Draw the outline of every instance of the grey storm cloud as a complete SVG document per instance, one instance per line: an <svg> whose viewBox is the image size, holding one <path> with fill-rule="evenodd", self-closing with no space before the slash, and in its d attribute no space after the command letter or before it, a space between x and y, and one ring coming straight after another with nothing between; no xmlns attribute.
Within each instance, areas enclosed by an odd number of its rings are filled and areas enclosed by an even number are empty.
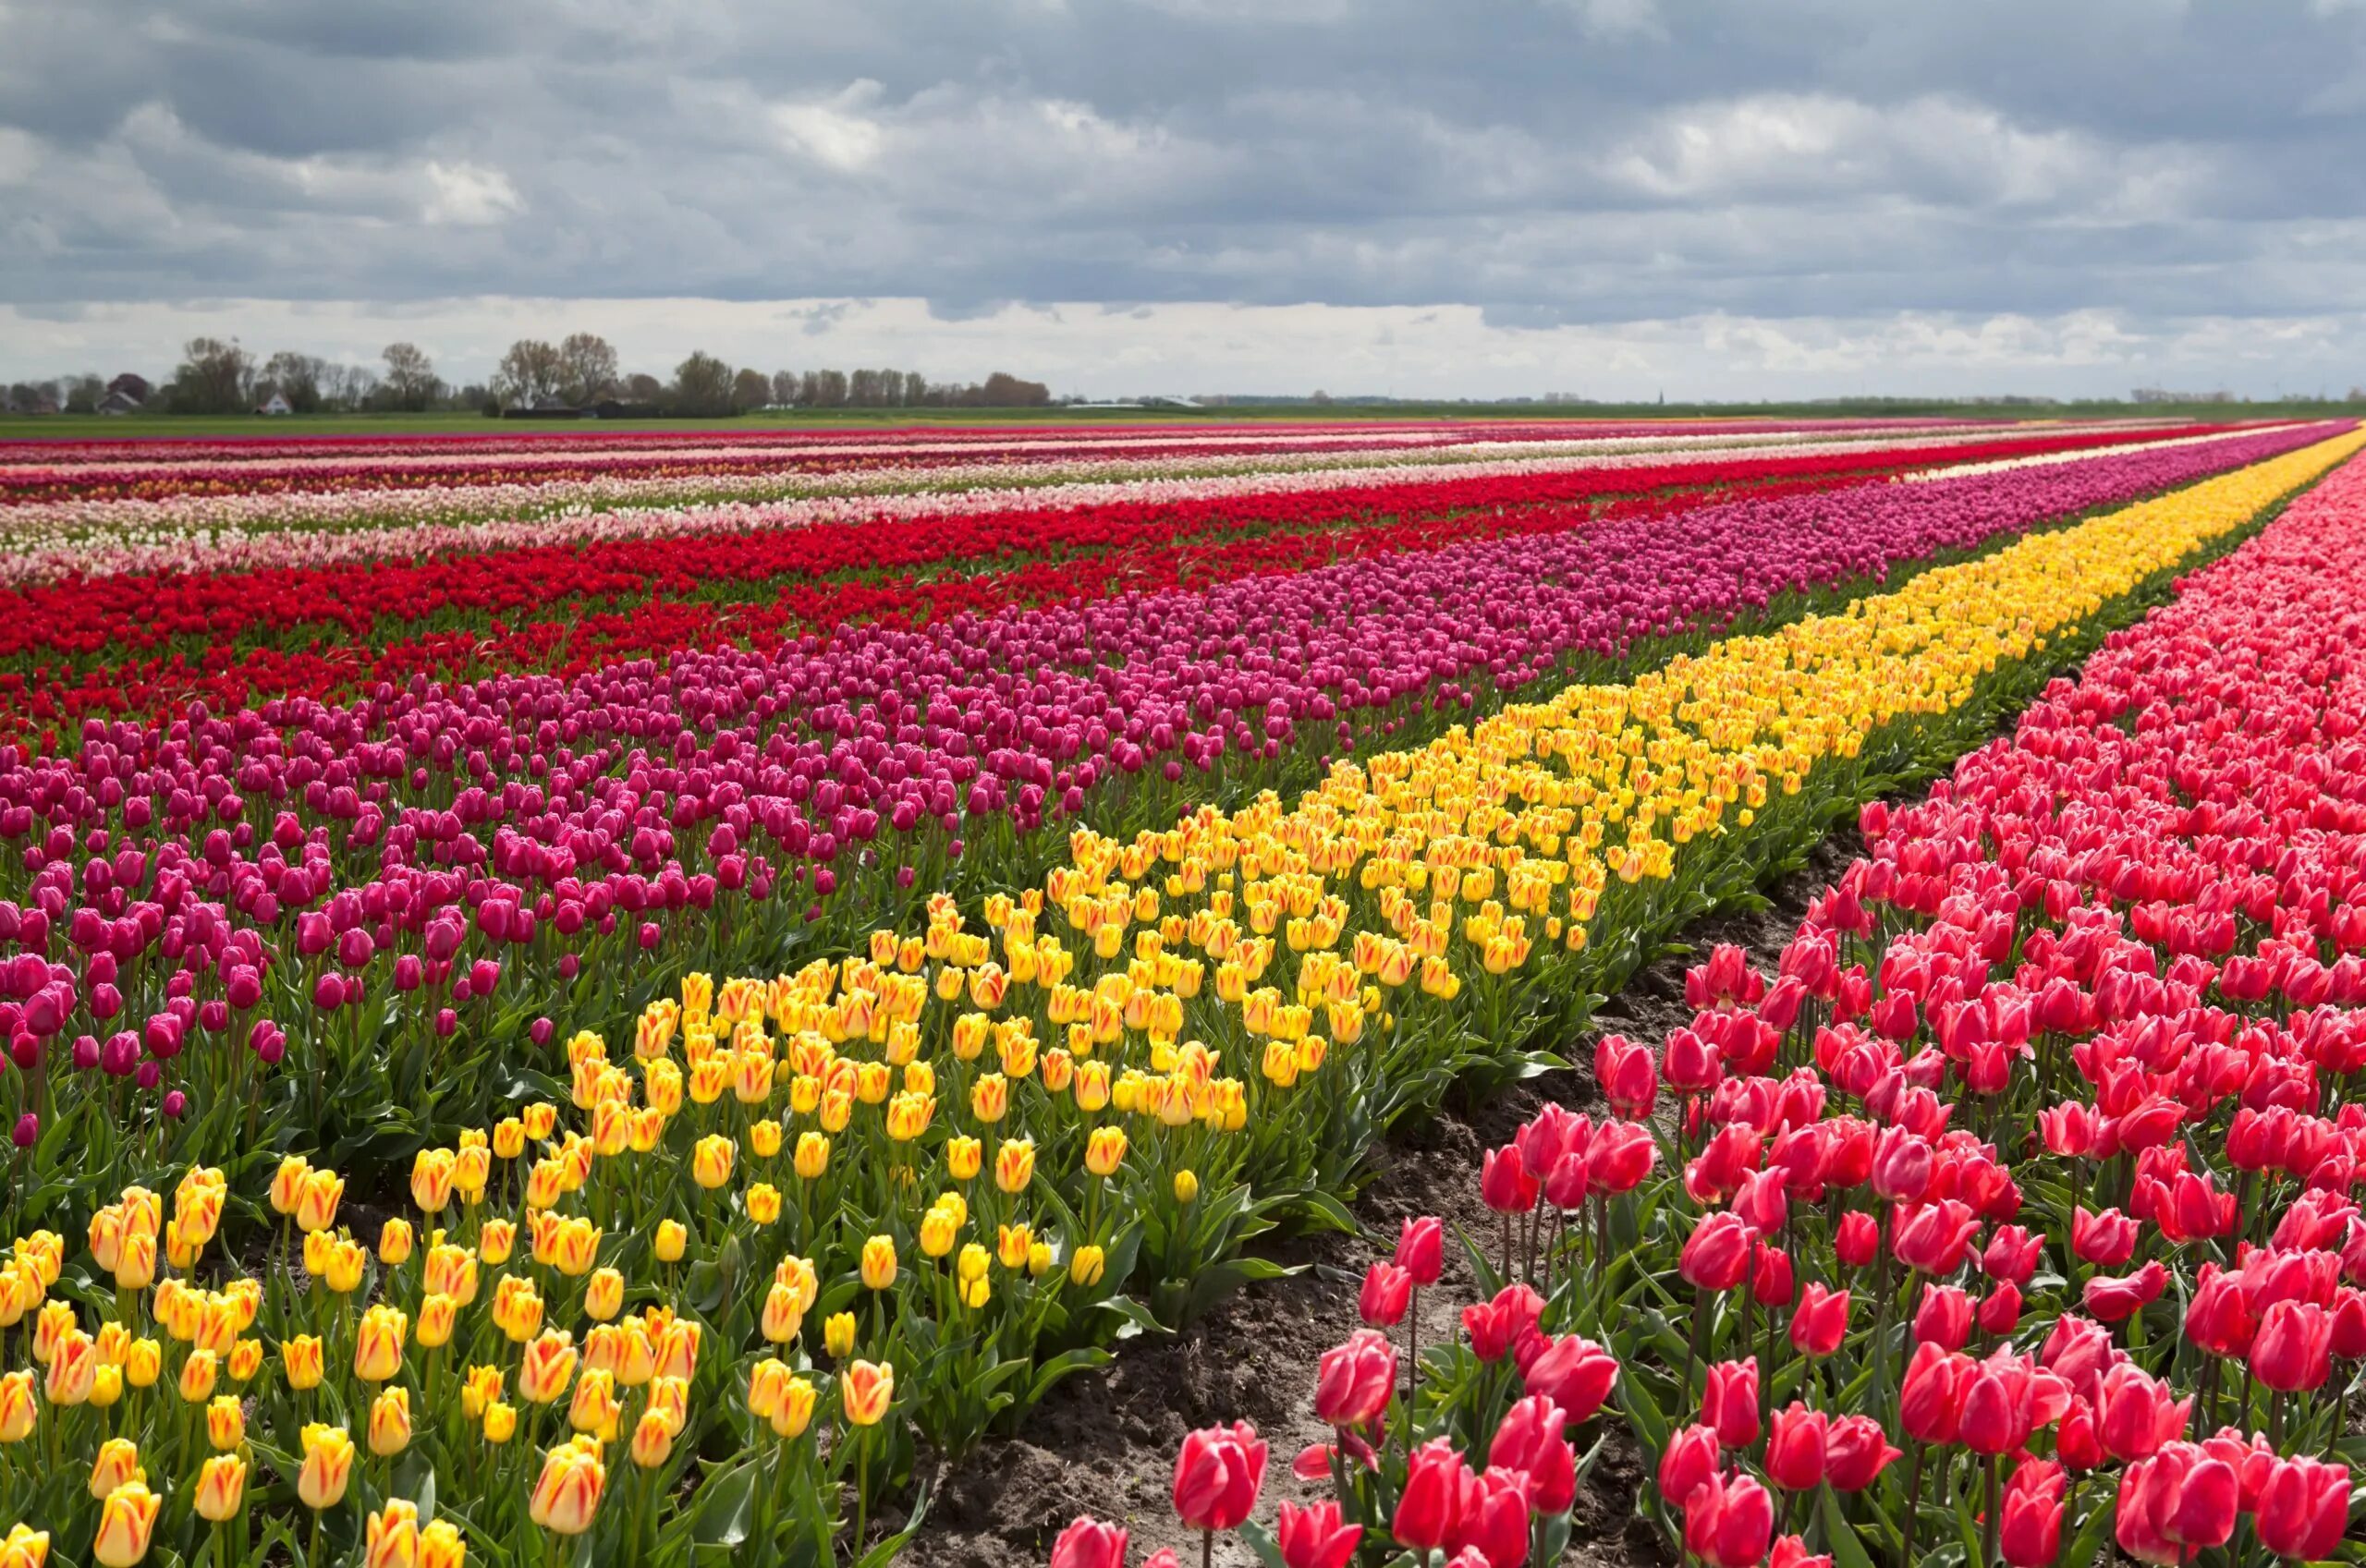
<svg viewBox="0 0 2366 1568"><path fill-rule="evenodd" d="M2355 155L2366 103L2366 0L1996 0L1957 7L1836 0L880 0L860 6L676 0L431 0L363 7L305 0L0 0L0 303L29 316L77 304L221 298L389 301L469 297L923 299L945 322L1037 302L1473 307L1506 329L1614 324L1721 313L1754 318L2114 310L2132 319L2346 314L2366 296L2366 163Z"/></svg>

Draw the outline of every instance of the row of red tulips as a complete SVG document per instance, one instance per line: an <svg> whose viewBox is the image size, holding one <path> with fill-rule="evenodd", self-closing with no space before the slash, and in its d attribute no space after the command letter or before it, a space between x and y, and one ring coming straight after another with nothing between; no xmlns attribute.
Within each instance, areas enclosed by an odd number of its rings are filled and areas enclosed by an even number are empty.
<svg viewBox="0 0 2366 1568"><path fill-rule="evenodd" d="M1605 1121L1549 1107L1485 1163L1480 1185L1501 1234L1466 1239L1480 1295L1456 1341L1401 1360L1387 1338L1413 1289L1437 1281L1434 1242L1416 1226L1366 1281L1363 1329L1323 1360L1316 1409L1338 1438L1295 1466L1331 1498L1285 1505L1274 1533L1250 1524L1264 1455L1245 1428L1195 1434L1177 1459L1175 1504L1188 1528L1240 1529L1267 1561L1299 1568L1410 1560L1485 1568L1552 1560L1567 1538L1571 1493L1604 1445L1583 1435L1600 1408L1643 1447L1654 1478L1636 1504L1676 1550L1714 1568L1866 1568L1876 1560L2088 1568L2109 1544L2151 1564L2364 1561L2348 1464L2366 1457L2351 1405L2366 1367L2366 470L2353 464L2034 705L2015 736L1967 757L1921 805L1863 811L1866 854L1815 902L1770 977L1725 946L1686 976L1694 1019L1656 1048L1605 1036L1593 1061ZM1057 1568L1116 1568L1125 1532L1081 1519L1054 1549Z"/></svg>

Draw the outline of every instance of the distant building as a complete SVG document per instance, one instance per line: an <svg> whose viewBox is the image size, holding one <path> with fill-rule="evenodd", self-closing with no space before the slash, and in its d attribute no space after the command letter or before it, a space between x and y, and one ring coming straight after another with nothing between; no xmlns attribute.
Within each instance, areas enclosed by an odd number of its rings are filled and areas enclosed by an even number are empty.
<svg viewBox="0 0 2366 1568"><path fill-rule="evenodd" d="M121 394L128 397L133 407L143 406L154 394L154 388L145 378L132 371L116 375L107 385L108 394Z"/></svg>
<svg viewBox="0 0 2366 1568"><path fill-rule="evenodd" d="M260 416L281 417L292 415L294 409L283 395L275 391L264 402L255 407L254 413Z"/></svg>
<svg viewBox="0 0 2366 1568"><path fill-rule="evenodd" d="M581 411L589 417L602 419L652 419L660 416L661 410L655 403L609 397L598 400Z"/></svg>
<svg viewBox="0 0 2366 1568"><path fill-rule="evenodd" d="M123 416L137 412L142 406L141 401L122 390L109 390L95 405L95 413L106 416Z"/></svg>

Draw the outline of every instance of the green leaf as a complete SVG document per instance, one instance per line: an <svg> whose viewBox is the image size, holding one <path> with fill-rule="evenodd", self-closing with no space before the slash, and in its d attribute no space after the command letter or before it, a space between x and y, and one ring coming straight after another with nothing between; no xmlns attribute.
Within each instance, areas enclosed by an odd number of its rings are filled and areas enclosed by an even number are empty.
<svg viewBox="0 0 2366 1568"><path fill-rule="evenodd" d="M754 1465L743 1463L706 1480L699 1489L705 1499L693 1525L693 1537L698 1542L736 1548L745 1541L749 1532L757 1472Z"/></svg>
<svg viewBox="0 0 2366 1568"><path fill-rule="evenodd" d="M1835 1562L1835 1568L1874 1568L1855 1530L1841 1514L1836 1497L1827 1484L1820 1488L1819 1506L1827 1546Z"/></svg>
<svg viewBox="0 0 2366 1568"><path fill-rule="evenodd" d="M2116 1522L2116 1493L2104 1496L2101 1505L2092 1512L2060 1559L2059 1568L2089 1568L2097 1559Z"/></svg>
<svg viewBox="0 0 2366 1568"><path fill-rule="evenodd" d="M1026 1403L1030 1407L1041 1401L1055 1383L1076 1371L1104 1367L1115 1358L1106 1349L1088 1346L1069 1350L1049 1359L1040 1366L1029 1388Z"/></svg>
<svg viewBox="0 0 2366 1568"><path fill-rule="evenodd" d="M1128 1296L1116 1295L1096 1304L1099 1308L1109 1312L1121 1319L1121 1327L1116 1331L1116 1337L1122 1340L1145 1332L1164 1335L1170 1331L1147 1307Z"/></svg>
<svg viewBox="0 0 2366 1568"><path fill-rule="evenodd" d="M1265 1568L1287 1568L1278 1547L1262 1526L1252 1522L1246 1522L1238 1528L1237 1534L1242 1542L1250 1547Z"/></svg>

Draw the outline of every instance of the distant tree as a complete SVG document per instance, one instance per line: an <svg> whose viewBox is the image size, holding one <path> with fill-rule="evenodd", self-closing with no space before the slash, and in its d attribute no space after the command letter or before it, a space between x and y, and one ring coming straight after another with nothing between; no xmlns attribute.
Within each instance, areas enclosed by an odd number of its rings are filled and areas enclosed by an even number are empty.
<svg viewBox="0 0 2366 1568"><path fill-rule="evenodd" d="M136 402L145 404L157 390L143 377L132 372L124 372L116 376L105 385L107 394L122 393Z"/></svg>
<svg viewBox="0 0 2366 1568"><path fill-rule="evenodd" d="M41 389L30 383L12 383L6 390L6 411L17 413L30 413L36 408L43 396Z"/></svg>
<svg viewBox="0 0 2366 1568"><path fill-rule="evenodd" d="M326 367L321 377L322 396L324 407L349 411L365 407L380 386L377 372L364 366L336 364Z"/></svg>
<svg viewBox="0 0 2366 1568"><path fill-rule="evenodd" d="M925 377L920 371L904 371L900 401L902 406L909 407L920 406L926 401L929 386Z"/></svg>
<svg viewBox="0 0 2366 1568"><path fill-rule="evenodd" d="M227 343L208 336L189 340L174 380L173 412L219 415L244 410L250 387L252 361L234 339Z"/></svg>
<svg viewBox="0 0 2366 1568"><path fill-rule="evenodd" d="M568 335L557 347L561 369L558 395L570 404L580 407L608 395L618 383L618 359L613 347L598 334L579 332Z"/></svg>
<svg viewBox="0 0 2366 1568"><path fill-rule="evenodd" d="M734 409L743 412L762 407L771 400L771 382L769 377L752 369L742 369L737 372L732 384L731 399Z"/></svg>
<svg viewBox="0 0 2366 1568"><path fill-rule="evenodd" d="M493 383L494 394L509 406L531 407L543 399L559 395L567 372L560 348L543 340L520 339L513 343L500 360Z"/></svg>
<svg viewBox="0 0 2366 1568"><path fill-rule="evenodd" d="M1004 372L997 371L991 374L980 389L980 403L987 407L1028 407L1047 406L1050 401L1049 388L1043 383L1025 381Z"/></svg>
<svg viewBox="0 0 2366 1568"><path fill-rule="evenodd" d="M639 403L653 405L663 402L665 395L665 384L654 376L645 373L636 373L626 378L625 388L629 400Z"/></svg>
<svg viewBox="0 0 2366 1568"><path fill-rule="evenodd" d="M848 402L848 378L843 371L826 370L812 373L812 395L809 400L816 407L842 407Z"/></svg>
<svg viewBox="0 0 2366 1568"><path fill-rule="evenodd" d="M1318 389L1311 394L1309 401L1312 405L1318 407L1328 407L1334 402L1327 391Z"/></svg>
<svg viewBox="0 0 2366 1568"><path fill-rule="evenodd" d="M798 399L799 381L795 372L784 370L774 372L770 380L771 402L783 406L794 405Z"/></svg>
<svg viewBox="0 0 2366 1568"><path fill-rule="evenodd" d="M384 403L398 411L424 411L434 400L442 385L426 353L407 341L389 345L382 354L386 369L380 390Z"/></svg>
<svg viewBox="0 0 2366 1568"><path fill-rule="evenodd" d="M61 400L65 412L85 414L95 412L98 402L105 395L105 383L97 374L87 372L68 379L65 397Z"/></svg>
<svg viewBox="0 0 2366 1568"><path fill-rule="evenodd" d="M321 381L327 368L321 359L289 351L279 351L264 362L260 372L262 383L283 396L295 413L306 414L317 411L323 401Z"/></svg>
<svg viewBox="0 0 2366 1568"><path fill-rule="evenodd" d="M734 371L727 363L702 351L694 351L676 368L673 398L676 413L707 416L726 414L733 411Z"/></svg>

